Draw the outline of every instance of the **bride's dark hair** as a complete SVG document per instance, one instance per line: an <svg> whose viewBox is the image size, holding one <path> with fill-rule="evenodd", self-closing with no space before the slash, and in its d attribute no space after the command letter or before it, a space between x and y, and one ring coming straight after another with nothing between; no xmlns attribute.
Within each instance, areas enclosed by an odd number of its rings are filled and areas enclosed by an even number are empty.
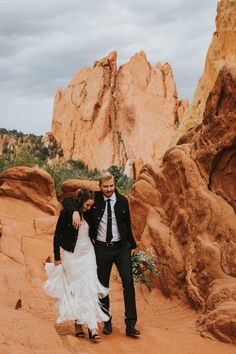
<svg viewBox="0 0 236 354"><path fill-rule="evenodd" d="M94 200L94 195L93 191L86 189L80 189L76 191L74 197L73 197L76 208L79 212L81 214L82 214L82 210L84 202L85 202L90 199Z"/></svg>

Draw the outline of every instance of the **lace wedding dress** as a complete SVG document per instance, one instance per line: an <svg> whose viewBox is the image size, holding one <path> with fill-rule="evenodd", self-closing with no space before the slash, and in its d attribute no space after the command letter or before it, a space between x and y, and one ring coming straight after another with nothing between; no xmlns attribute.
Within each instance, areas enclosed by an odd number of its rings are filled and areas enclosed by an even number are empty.
<svg viewBox="0 0 236 354"><path fill-rule="evenodd" d="M97 277L97 268L94 248L89 237L88 230L88 224L83 220L78 232L78 236L75 248L74 253L64 250L62 264L56 266L52 263L46 263L45 268L49 279L44 284L44 289L48 295L58 299L57 305L59 316L57 319L57 323L69 320L76 320L76 323L84 325L91 329L97 328L97 322L108 321L109 317L101 310L99 299L108 295L108 289L102 286Z"/></svg>

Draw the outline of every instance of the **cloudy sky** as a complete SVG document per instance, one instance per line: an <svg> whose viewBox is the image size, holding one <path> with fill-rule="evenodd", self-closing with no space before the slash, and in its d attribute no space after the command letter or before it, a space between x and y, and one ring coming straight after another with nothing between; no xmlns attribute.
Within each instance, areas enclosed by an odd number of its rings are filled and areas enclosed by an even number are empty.
<svg viewBox="0 0 236 354"><path fill-rule="evenodd" d="M39 0L0 0L0 100L1 104L0 127L41 134L51 130L51 122L54 96L58 88L65 87L76 72L83 66L91 66L94 60L98 60L116 48L118 54L118 66L128 61L130 57L141 50L146 52L148 60L154 65L159 61L162 63L169 62L172 67L177 87L179 98L187 97L191 100L199 78L203 70L205 58L215 27L217 0Z"/></svg>

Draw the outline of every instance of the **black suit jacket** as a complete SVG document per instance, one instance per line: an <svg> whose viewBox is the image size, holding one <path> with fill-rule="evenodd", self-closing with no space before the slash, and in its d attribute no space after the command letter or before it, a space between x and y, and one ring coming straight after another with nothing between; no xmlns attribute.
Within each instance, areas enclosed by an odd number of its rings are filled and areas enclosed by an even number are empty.
<svg viewBox="0 0 236 354"><path fill-rule="evenodd" d="M114 208L117 224L121 239L122 244L129 243L132 249L137 247L133 235L131 225L129 206L127 198L122 195L116 190L115 192L117 200L114 206ZM91 208L88 212L84 213L84 219L88 222L89 226L89 236L93 242L96 240L98 232L98 228L102 217L105 210L106 203L103 196L103 194L100 190L99 192L95 192L95 202ZM76 211L75 205L72 198L67 198L63 201L63 205L65 209L70 215L72 217L73 212Z"/></svg>

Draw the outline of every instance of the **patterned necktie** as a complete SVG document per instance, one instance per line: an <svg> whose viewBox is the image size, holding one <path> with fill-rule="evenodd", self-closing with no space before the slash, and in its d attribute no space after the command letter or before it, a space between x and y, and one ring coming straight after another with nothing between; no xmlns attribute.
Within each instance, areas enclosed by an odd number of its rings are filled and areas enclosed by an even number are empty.
<svg viewBox="0 0 236 354"><path fill-rule="evenodd" d="M106 238L106 242L110 242L113 236L112 233L112 217L111 208L110 199L107 199L107 225Z"/></svg>

